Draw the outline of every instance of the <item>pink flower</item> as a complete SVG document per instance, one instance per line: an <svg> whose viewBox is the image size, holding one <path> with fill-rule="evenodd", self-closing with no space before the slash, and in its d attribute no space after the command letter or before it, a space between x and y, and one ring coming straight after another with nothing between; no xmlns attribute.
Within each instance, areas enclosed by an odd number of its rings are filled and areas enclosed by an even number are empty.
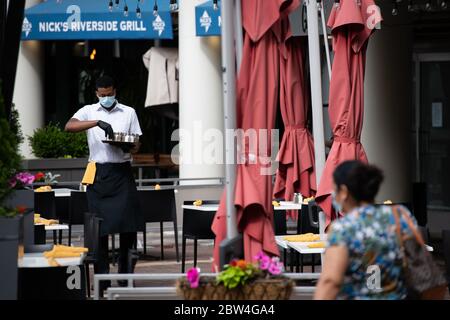
<svg viewBox="0 0 450 320"><path fill-rule="evenodd" d="M254 259L258 261L260 261L265 255L263 251L261 251L256 255L255 255Z"/></svg>
<svg viewBox="0 0 450 320"><path fill-rule="evenodd" d="M15 188L17 184L17 180L15 178L11 178L9 181L9 184L11 188Z"/></svg>
<svg viewBox="0 0 450 320"><path fill-rule="evenodd" d="M187 278L190 284L191 289L192 288L196 288L199 286L200 274L200 268L192 268L187 271Z"/></svg>
<svg viewBox="0 0 450 320"><path fill-rule="evenodd" d="M259 260L259 266L261 270L266 270L270 267L271 263L271 261L269 257L265 255Z"/></svg>
<svg viewBox="0 0 450 320"><path fill-rule="evenodd" d="M283 265L278 257L273 257L269 267L268 269L269 273L275 276L281 274L281 273L283 270Z"/></svg>
<svg viewBox="0 0 450 320"><path fill-rule="evenodd" d="M35 176L27 172L23 172L16 174L15 179L17 181L18 181L24 185L29 185L33 183L35 179Z"/></svg>
<svg viewBox="0 0 450 320"><path fill-rule="evenodd" d="M278 261L274 261L274 259L273 258L268 269L269 273L273 275L277 275L281 274L283 269L283 265Z"/></svg>

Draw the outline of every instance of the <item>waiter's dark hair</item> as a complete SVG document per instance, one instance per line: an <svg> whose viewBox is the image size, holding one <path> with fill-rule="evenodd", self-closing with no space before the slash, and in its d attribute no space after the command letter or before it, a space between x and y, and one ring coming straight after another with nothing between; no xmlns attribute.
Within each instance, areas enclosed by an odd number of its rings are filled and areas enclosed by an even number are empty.
<svg viewBox="0 0 450 320"><path fill-rule="evenodd" d="M107 75L106 75L99 77L96 82L96 88L97 90L100 88L107 88L111 87L115 88L115 82L113 78Z"/></svg>
<svg viewBox="0 0 450 320"><path fill-rule="evenodd" d="M365 164L359 161L346 161L339 165L334 171L333 176L334 181L339 189L343 184L348 188L349 192L356 201L365 201L372 202L377 194L380 186L384 178L382 171L378 168L374 166Z"/></svg>

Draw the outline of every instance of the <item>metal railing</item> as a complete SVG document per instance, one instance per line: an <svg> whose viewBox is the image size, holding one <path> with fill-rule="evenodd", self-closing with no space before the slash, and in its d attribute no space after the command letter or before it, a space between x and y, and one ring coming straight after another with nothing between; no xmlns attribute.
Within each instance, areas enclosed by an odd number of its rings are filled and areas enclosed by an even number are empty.
<svg viewBox="0 0 450 320"><path fill-rule="evenodd" d="M168 274L159 274L155 273L153 274L98 274L94 275L94 300L100 300L100 282L103 281L125 280L129 283L127 287L111 287L106 290L106 297L111 300L123 297L134 298L136 297L148 299L181 299L177 295L175 285L169 286L141 287L134 287L134 280L161 281L175 281L180 278L185 276L185 274L178 273ZM293 280L318 280L320 276L320 273L286 273L285 276ZM312 295L316 287L312 286L295 286L293 292L291 299L295 299L305 295ZM201 276L212 277L218 276L214 273L206 273Z"/></svg>
<svg viewBox="0 0 450 320"><path fill-rule="evenodd" d="M224 181L224 177L211 177L207 178L168 178L138 179L134 179L138 187L143 187L161 183L167 184L161 186L161 188L174 187L186 188L189 187L215 186L223 186ZM66 181L54 183L54 186L59 187L77 186L80 185L81 181ZM35 182L30 186L37 187L47 185L46 183L42 182ZM208 181L212 181L209 183L204 183ZM194 183L196 182L202 182L200 183Z"/></svg>

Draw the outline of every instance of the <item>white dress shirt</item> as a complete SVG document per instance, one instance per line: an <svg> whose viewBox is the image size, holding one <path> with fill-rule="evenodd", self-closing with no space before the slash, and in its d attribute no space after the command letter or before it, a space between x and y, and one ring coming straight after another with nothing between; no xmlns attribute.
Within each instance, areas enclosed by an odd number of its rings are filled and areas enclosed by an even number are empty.
<svg viewBox="0 0 450 320"><path fill-rule="evenodd" d="M105 110L99 103L85 106L77 111L72 117L81 121L101 120L110 124L114 132L119 132L142 135L142 133L136 113L134 109L117 102L116 106L110 111ZM94 161L98 163L120 163L133 160L130 153L125 153L118 147L112 146L101 141L106 139L105 135L105 131L98 127L95 127L87 130L87 136L90 153L89 161Z"/></svg>
<svg viewBox="0 0 450 320"><path fill-rule="evenodd" d="M178 61L178 49L174 48L151 47L143 56L143 61L149 72L148 77L147 92L145 106L148 107L158 105L178 103L178 81L177 77Z"/></svg>

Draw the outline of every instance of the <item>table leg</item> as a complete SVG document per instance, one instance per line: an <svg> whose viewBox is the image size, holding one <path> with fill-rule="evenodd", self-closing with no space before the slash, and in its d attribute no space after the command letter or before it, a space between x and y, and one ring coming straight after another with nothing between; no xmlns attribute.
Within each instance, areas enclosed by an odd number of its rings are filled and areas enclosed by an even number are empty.
<svg viewBox="0 0 450 320"><path fill-rule="evenodd" d="M57 234L56 230L53 230L53 240L54 244L57 244Z"/></svg>
<svg viewBox="0 0 450 320"><path fill-rule="evenodd" d="M59 230L59 244L62 244L62 230Z"/></svg>
<svg viewBox="0 0 450 320"><path fill-rule="evenodd" d="M312 273L316 272L315 271L315 254L312 254Z"/></svg>
<svg viewBox="0 0 450 320"><path fill-rule="evenodd" d="M293 272L294 270L294 251L291 247L290 252L290 259L289 263L290 267L290 272Z"/></svg>
<svg viewBox="0 0 450 320"><path fill-rule="evenodd" d="M304 254L300 254L300 269L301 271L299 272L303 273L304 271L303 255Z"/></svg>

